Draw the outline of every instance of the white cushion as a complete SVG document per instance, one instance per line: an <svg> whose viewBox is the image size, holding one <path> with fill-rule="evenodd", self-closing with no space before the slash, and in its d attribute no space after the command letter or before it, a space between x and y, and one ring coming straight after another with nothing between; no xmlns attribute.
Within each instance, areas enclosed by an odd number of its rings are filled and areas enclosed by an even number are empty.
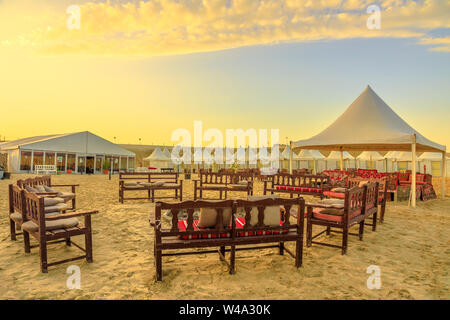
<svg viewBox="0 0 450 320"><path fill-rule="evenodd" d="M279 226L280 224L281 217L280 206L267 206L269 207L265 207L264 214L264 218L263 222L265 226ZM257 225L258 221L258 219L259 211L257 207L253 207L250 213L251 214L250 225L253 226Z"/></svg>
<svg viewBox="0 0 450 320"><path fill-rule="evenodd" d="M47 221L45 222L47 231L52 230L69 228L73 227L78 226L79 222L76 218L66 218L68 219L63 219L51 221ZM32 221L28 221L22 224L22 229L27 231L30 232L37 232L39 229L37 224L36 224Z"/></svg>
<svg viewBox="0 0 450 320"><path fill-rule="evenodd" d="M45 213L56 212L60 212L58 211L64 210L68 208L67 204L63 203L59 203L52 206L46 206L44 207L44 211Z"/></svg>
<svg viewBox="0 0 450 320"><path fill-rule="evenodd" d="M34 188L36 189L41 193L45 193L47 192L44 187L43 185L38 185Z"/></svg>
<svg viewBox="0 0 450 320"><path fill-rule="evenodd" d="M59 197L53 197L51 198L44 198L44 204L47 208L47 206L51 206L56 205L60 203L64 203L64 199Z"/></svg>

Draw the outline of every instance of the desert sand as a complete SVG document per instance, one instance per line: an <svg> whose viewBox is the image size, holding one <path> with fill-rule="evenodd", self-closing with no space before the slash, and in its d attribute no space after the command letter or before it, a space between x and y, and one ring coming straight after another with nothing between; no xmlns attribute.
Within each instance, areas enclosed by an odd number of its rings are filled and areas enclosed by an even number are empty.
<svg viewBox="0 0 450 320"><path fill-rule="evenodd" d="M376 232L366 228L363 241L350 236L348 255L342 256L339 249L319 246L304 249L303 267L296 269L292 258L288 255L280 256L275 249L237 252L236 275L229 275L226 267L215 254L163 258L163 282L155 282L153 251L153 230L147 221L152 205L148 200L118 202L118 176L113 176L111 182L106 175L65 175L52 177L55 183L80 183L77 193L77 204L80 209L97 209L101 212L93 217L94 263L89 264L82 260L50 267L48 274L41 274L37 248L32 249L32 254L24 254L22 235L14 243L9 237L8 204L8 184L30 175L13 175L11 180L0 180L0 207L2 214L0 221L0 299L7 299L450 299L450 193L447 186L447 200L419 201L416 209L408 208L406 202L388 203L384 224L379 225ZM63 244L54 244L49 249L49 261L76 255L80 252L75 247L67 247ZM81 267L81 289L67 290L67 268L71 263ZM365 283L370 275L365 272L370 265L378 265L381 271L381 288L370 290ZM184 199L193 199L193 183L188 179L184 184ZM342 237L337 234L319 239L338 243ZM262 183L256 182L254 194L262 194ZM440 195L440 179L433 179L436 190ZM79 237L73 240L83 245L83 238ZM233 198L243 197L242 193L231 194Z"/></svg>

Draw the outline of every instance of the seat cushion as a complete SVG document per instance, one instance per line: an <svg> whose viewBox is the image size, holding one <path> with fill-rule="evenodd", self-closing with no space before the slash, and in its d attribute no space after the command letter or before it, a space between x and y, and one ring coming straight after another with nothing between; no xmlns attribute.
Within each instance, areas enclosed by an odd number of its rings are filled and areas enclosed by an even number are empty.
<svg viewBox="0 0 450 320"><path fill-rule="evenodd" d="M184 240L201 239L224 238L231 238L231 233L229 229L223 232L200 235L202 236L196 235L180 235L177 237ZM275 231L265 231L264 233L261 231L245 231L247 232L241 231L236 233L238 237L256 236L265 235L276 235L281 233L277 230ZM235 218L236 226L236 230L243 229L245 223L245 218ZM178 220L178 229L182 232L186 231L187 227L187 221L183 220ZM202 228L198 226L198 220L194 220L193 225L195 231L204 231L209 229L207 228ZM284 234L288 232L288 230L282 230L281 232ZM279 224L281 227L282 223L280 220ZM231 228L231 225L228 227Z"/></svg>
<svg viewBox="0 0 450 320"><path fill-rule="evenodd" d="M23 221L22 216L22 214L18 212L13 212L15 213L10 214L10 219L14 220L13 221L21 223Z"/></svg>
<svg viewBox="0 0 450 320"><path fill-rule="evenodd" d="M345 199L345 193L329 191L324 191L323 194L324 195L328 197L336 198L341 199Z"/></svg>
<svg viewBox="0 0 450 320"><path fill-rule="evenodd" d="M254 201L268 199L276 199L280 198L280 194L270 194L268 195L262 195L256 196L252 195L248 196L248 201Z"/></svg>
<svg viewBox="0 0 450 320"><path fill-rule="evenodd" d="M342 187L339 187L331 189L331 192L344 193L347 191L347 188Z"/></svg>
<svg viewBox="0 0 450 320"><path fill-rule="evenodd" d="M44 187L43 185L38 185L34 188L38 190L38 192L42 193L46 193L47 192Z"/></svg>
<svg viewBox="0 0 450 320"><path fill-rule="evenodd" d="M68 207L68 205L64 203L59 203L52 206L45 206L44 211L45 209L45 213L56 212L58 212L62 210L66 210Z"/></svg>
<svg viewBox="0 0 450 320"><path fill-rule="evenodd" d="M78 226L79 222L76 218L66 218L68 219L63 219L51 221L46 221L46 229L47 231L59 229L64 229ZM39 229L37 224L36 224L32 221L28 221L22 224L22 229L26 231L33 232L37 232Z"/></svg>
<svg viewBox="0 0 450 320"><path fill-rule="evenodd" d="M338 222L342 222L343 218L343 213L345 212L341 209L330 209L314 208L313 211L313 216L314 218L324 220ZM359 215L360 215L361 211L362 210L358 210L353 212L350 214L350 220Z"/></svg>
<svg viewBox="0 0 450 320"><path fill-rule="evenodd" d="M209 184L207 185L202 185L201 188L204 189L224 189L224 191L227 187L225 185L219 184Z"/></svg>
<svg viewBox="0 0 450 320"><path fill-rule="evenodd" d="M174 183L169 183L163 182L161 186L166 187L171 187L175 188L180 187L180 184Z"/></svg>
<svg viewBox="0 0 450 320"><path fill-rule="evenodd" d="M32 193L38 193L39 191L37 189L27 185L25 185L25 190Z"/></svg>
<svg viewBox="0 0 450 320"><path fill-rule="evenodd" d="M75 198L76 195L74 193L68 192L59 192L58 195L58 197L63 198L65 202L66 202Z"/></svg>
<svg viewBox="0 0 450 320"><path fill-rule="evenodd" d="M201 208L200 211L198 222L198 226L201 228L215 227L216 226L218 214L216 209L214 208ZM222 216L223 218L223 226L227 226L230 224L231 218L232 209L230 208L224 208Z"/></svg>
<svg viewBox="0 0 450 320"><path fill-rule="evenodd" d="M64 203L64 199L59 197L54 197L50 198L46 197L45 199L44 197L44 206L53 206L59 204Z"/></svg>

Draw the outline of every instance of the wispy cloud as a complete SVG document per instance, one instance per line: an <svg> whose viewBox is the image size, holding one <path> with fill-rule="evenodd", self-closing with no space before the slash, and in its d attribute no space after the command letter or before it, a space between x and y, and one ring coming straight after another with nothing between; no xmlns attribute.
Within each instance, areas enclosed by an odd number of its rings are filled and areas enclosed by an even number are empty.
<svg viewBox="0 0 450 320"><path fill-rule="evenodd" d="M415 1L409 0L385 0L376 2L381 8L381 30L369 30L366 25L369 14L365 11L372 1L361 0L181 0L130 1L86 1L80 4L81 14L81 29L69 30L66 25L67 13L59 7L53 9L52 14L43 15L39 25L18 35L0 36L0 44L7 46L28 46L39 52L47 54L61 54L144 55L165 55L220 50L252 45L265 45L283 42L299 42L356 38L383 37L417 38L420 45L429 45L432 51L450 51L448 38L434 38L429 35L430 31L437 28L450 28L450 20L448 16L450 1L430 0Z"/></svg>

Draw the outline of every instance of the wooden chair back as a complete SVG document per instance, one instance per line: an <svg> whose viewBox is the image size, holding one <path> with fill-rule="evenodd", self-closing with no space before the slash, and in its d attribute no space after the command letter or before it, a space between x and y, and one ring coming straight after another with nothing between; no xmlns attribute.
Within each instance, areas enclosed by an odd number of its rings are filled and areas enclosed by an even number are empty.
<svg viewBox="0 0 450 320"><path fill-rule="evenodd" d="M364 214L365 204L365 200L367 187L358 187L356 186L350 189L345 192L344 209L344 214L343 221L346 222L350 220L350 217L354 218L359 215Z"/></svg>
<svg viewBox="0 0 450 320"><path fill-rule="evenodd" d="M35 187L39 185L44 185L50 187L51 187L51 176L47 175L46 176L34 177L36 178L21 179L17 181L17 186L19 186L19 188L25 188L25 185L32 187Z"/></svg>
<svg viewBox="0 0 450 320"><path fill-rule="evenodd" d="M37 225L39 226L39 230L45 232L45 218L44 201L44 197L40 197L31 192L23 190L25 201L25 207L26 209L23 222L29 221L33 221Z"/></svg>

